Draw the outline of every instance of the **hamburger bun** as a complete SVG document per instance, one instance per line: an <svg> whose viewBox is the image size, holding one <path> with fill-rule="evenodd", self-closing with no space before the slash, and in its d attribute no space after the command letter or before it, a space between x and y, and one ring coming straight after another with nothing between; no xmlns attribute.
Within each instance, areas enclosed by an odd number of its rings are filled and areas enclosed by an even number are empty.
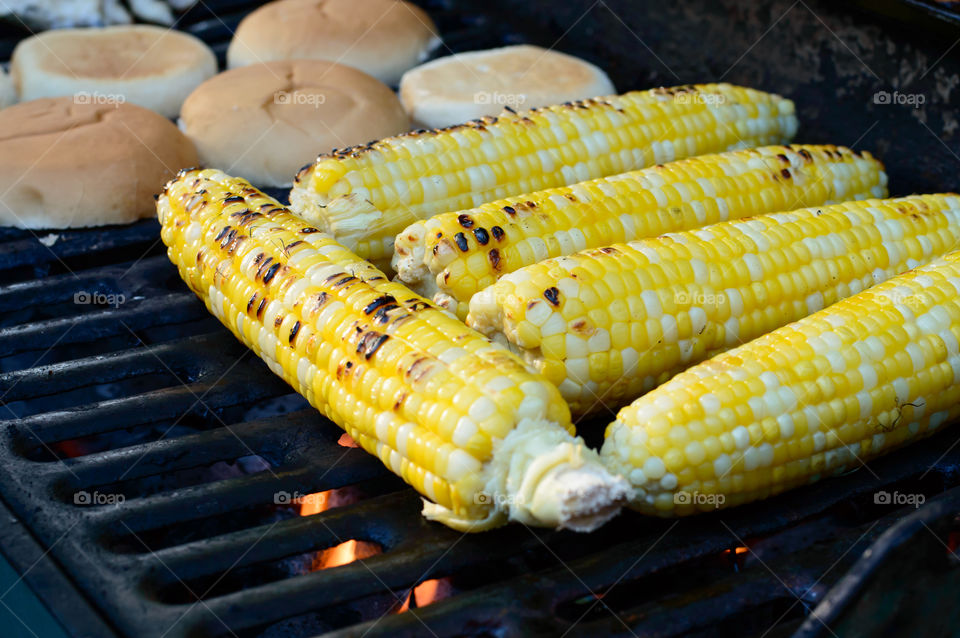
<svg viewBox="0 0 960 638"><path fill-rule="evenodd" d="M126 223L155 215L153 195L181 168L196 165L197 159L192 145L169 120L149 110L130 104L77 104L72 96L23 102L0 111L0 225L34 229L81 227Z"/></svg>
<svg viewBox="0 0 960 638"><path fill-rule="evenodd" d="M433 47L440 43L436 28L429 16L415 5L398 0L278 0L264 5L244 18L238 27L227 51L227 67L231 68L276 60L299 59L318 59L332 61L359 69L394 87L404 72L422 62Z"/></svg>
<svg viewBox="0 0 960 638"><path fill-rule="evenodd" d="M202 41L185 33L155 26L138 25L47 31L21 41L14 50L11 62L11 72L22 100L69 95L75 95L93 101L110 102L125 101L149 108L169 118L176 117L183 101L196 86L216 73L217 66L214 54Z"/></svg>
<svg viewBox="0 0 960 638"><path fill-rule="evenodd" d="M296 172L321 153L409 131L409 121L395 94L378 80L353 68L322 60L287 60L252 65L226 71L203 83L185 100L179 125L196 146L202 164L241 176L260 186L277 187L290 185Z"/></svg>
<svg viewBox="0 0 960 638"><path fill-rule="evenodd" d="M517 110L549 105L615 93L615 88L605 72L594 65L573 56L529 45L519 45L488 50L468 52L440 58L406 72L400 83L400 99L415 122L428 128L438 128L461 123L487 115L497 115L507 106Z"/></svg>

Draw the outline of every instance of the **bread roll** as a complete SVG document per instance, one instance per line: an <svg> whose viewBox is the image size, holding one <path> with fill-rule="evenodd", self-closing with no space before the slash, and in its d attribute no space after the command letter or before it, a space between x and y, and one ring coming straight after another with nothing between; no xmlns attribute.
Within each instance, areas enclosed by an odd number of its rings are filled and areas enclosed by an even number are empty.
<svg viewBox="0 0 960 638"><path fill-rule="evenodd" d="M297 59L319 59L333 61L359 69L394 87L404 72L423 61L431 49L439 43L436 28L429 16L415 5L397 0L278 0L261 7L247 16L240 24L228 49L227 62L229 68L276 60Z"/></svg>
<svg viewBox="0 0 960 638"><path fill-rule="evenodd" d="M130 104L79 104L71 97L40 99L22 103L0 110L0 225L36 229L82 227L126 223L155 215L154 196L179 169L197 165L197 157L192 145L169 120L149 110Z"/></svg>
<svg viewBox="0 0 960 638"><path fill-rule="evenodd" d="M400 95L402 103L417 124L429 128L437 128L461 123L487 115L498 115L506 106L518 110L611 94L617 92L608 76L598 67L573 56L529 45L518 45L494 49L469 52L440 58L408 71L400 82Z"/></svg>
<svg viewBox="0 0 960 638"><path fill-rule="evenodd" d="M217 66L214 54L202 41L186 33L153 26L138 25L47 31L21 41L15 48L11 62L11 70L22 100L69 95L77 95L90 101L111 102L125 101L149 108L169 118L176 117L185 98L199 84L216 73Z"/></svg>
<svg viewBox="0 0 960 638"><path fill-rule="evenodd" d="M244 177L259 186L272 187L289 186L298 170L315 159L318 154L409 131L409 121L395 94L378 80L353 68L321 60L291 60L246 66L221 73L198 87L183 104L180 127L196 145L202 165Z"/></svg>

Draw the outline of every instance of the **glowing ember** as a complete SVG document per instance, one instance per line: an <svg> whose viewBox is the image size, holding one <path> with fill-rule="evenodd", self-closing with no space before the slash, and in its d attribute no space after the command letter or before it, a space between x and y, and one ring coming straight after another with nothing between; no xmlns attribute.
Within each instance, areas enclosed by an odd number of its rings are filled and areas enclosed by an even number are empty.
<svg viewBox="0 0 960 638"><path fill-rule="evenodd" d="M396 613L403 613L411 608L411 600L416 608L421 608L438 601L449 597L453 595L453 588L449 578L443 578L441 579L432 579L424 581L418 585L408 594L406 599L402 605L397 609Z"/></svg>
<svg viewBox="0 0 960 638"><path fill-rule="evenodd" d="M316 552L312 562L311 571L316 571L344 565L382 553L382 548L376 543L361 540L351 539L333 547ZM362 497L360 490L354 487L349 486L301 496L294 501L300 505L300 516L308 516L318 514L333 508L349 505L359 501Z"/></svg>
<svg viewBox="0 0 960 638"><path fill-rule="evenodd" d="M317 552L313 559L312 572L344 565L382 553L380 546L375 543L359 540L349 540L333 547Z"/></svg>
<svg viewBox="0 0 960 638"><path fill-rule="evenodd" d="M334 508L353 504L361 500L361 494L359 490L350 486L342 488L339 488L311 494L300 497L296 500L300 505L300 516L308 516L320 513L328 510Z"/></svg>

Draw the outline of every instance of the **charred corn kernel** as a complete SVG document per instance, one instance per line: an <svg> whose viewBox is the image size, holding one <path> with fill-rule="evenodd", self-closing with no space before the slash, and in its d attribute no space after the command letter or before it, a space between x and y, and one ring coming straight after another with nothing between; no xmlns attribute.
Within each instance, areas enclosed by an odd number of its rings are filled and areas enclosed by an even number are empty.
<svg viewBox="0 0 960 638"><path fill-rule="evenodd" d="M378 264L389 264L396 235L410 223L444 211L459 210L517 194L572 183L704 153L790 141L798 127L792 102L779 96L724 83L648 90L505 114L439 130L420 131L323 155L297 175L289 197L293 210L361 256Z"/></svg>
<svg viewBox="0 0 960 638"><path fill-rule="evenodd" d="M465 319L470 298L503 275L546 258L570 254L574 252L753 215L841 201L887 196L887 180L881 163L869 155L834 146L775 146L703 156L559 188L555 188L485 204L470 210L441 214L412 224L397 236L394 268L403 282Z"/></svg>
<svg viewBox="0 0 960 638"><path fill-rule="evenodd" d="M359 444L426 497L424 515L461 530L478 531L511 519L534 525L590 530L615 514L626 495L626 483L603 470L596 453L574 437L568 409L553 386L526 370L514 355L487 340L384 274L240 179L212 170L182 172L166 188L156 204L168 253L183 278L218 319L326 416L342 426Z"/></svg>
<svg viewBox="0 0 960 638"><path fill-rule="evenodd" d="M914 269L695 366L622 409L607 430L601 456L611 469L628 477L636 492L632 506L646 513L664 516L683 515L746 503L843 472L888 451L928 435L960 415L960 252L953 252L927 265Z"/></svg>
<svg viewBox="0 0 960 638"><path fill-rule="evenodd" d="M960 245L960 196L948 194L853 202L754 217L551 259L515 271L473 297L467 324L509 346L556 384L576 414L625 404L694 363L812 313L894 275L945 254ZM830 363L843 364L840 353ZM617 356L616 366L603 356Z"/></svg>

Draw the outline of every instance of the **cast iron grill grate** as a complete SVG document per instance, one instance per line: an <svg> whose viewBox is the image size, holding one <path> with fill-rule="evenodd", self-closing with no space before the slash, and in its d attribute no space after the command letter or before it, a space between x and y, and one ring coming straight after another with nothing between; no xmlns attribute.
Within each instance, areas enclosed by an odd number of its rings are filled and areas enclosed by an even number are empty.
<svg viewBox="0 0 960 638"><path fill-rule="evenodd" d="M418 497L365 452L341 445L341 431L312 410L216 322L179 280L163 253L154 220L125 227L45 233L0 229L0 510L0 547L72 634L79 636L410 636L787 635L795 630L811 636L826 632L809 614L871 544L875 555L896 556L895 547L920 529L913 571L950 575L953 515L960 510L960 452L950 431L840 478L742 509L675 522L647 519L631 512L589 537L513 526L482 535L464 536L420 519ZM451 49L479 48L522 40L496 19L438 4L430 6ZM211 43L222 60L230 32L255 2L211 0L185 14L180 25ZM328 490L350 490L351 502L308 517L276 496L312 494ZM380 552L338 568L316 570L317 554L349 540L368 542ZM437 577L448 579L451 595L426 607L396 614L414 586ZM877 492L941 495L919 512L874 502ZM851 592L866 586L868 565L833 593L840 611ZM586 424L584 433L596 443L602 424Z"/></svg>

